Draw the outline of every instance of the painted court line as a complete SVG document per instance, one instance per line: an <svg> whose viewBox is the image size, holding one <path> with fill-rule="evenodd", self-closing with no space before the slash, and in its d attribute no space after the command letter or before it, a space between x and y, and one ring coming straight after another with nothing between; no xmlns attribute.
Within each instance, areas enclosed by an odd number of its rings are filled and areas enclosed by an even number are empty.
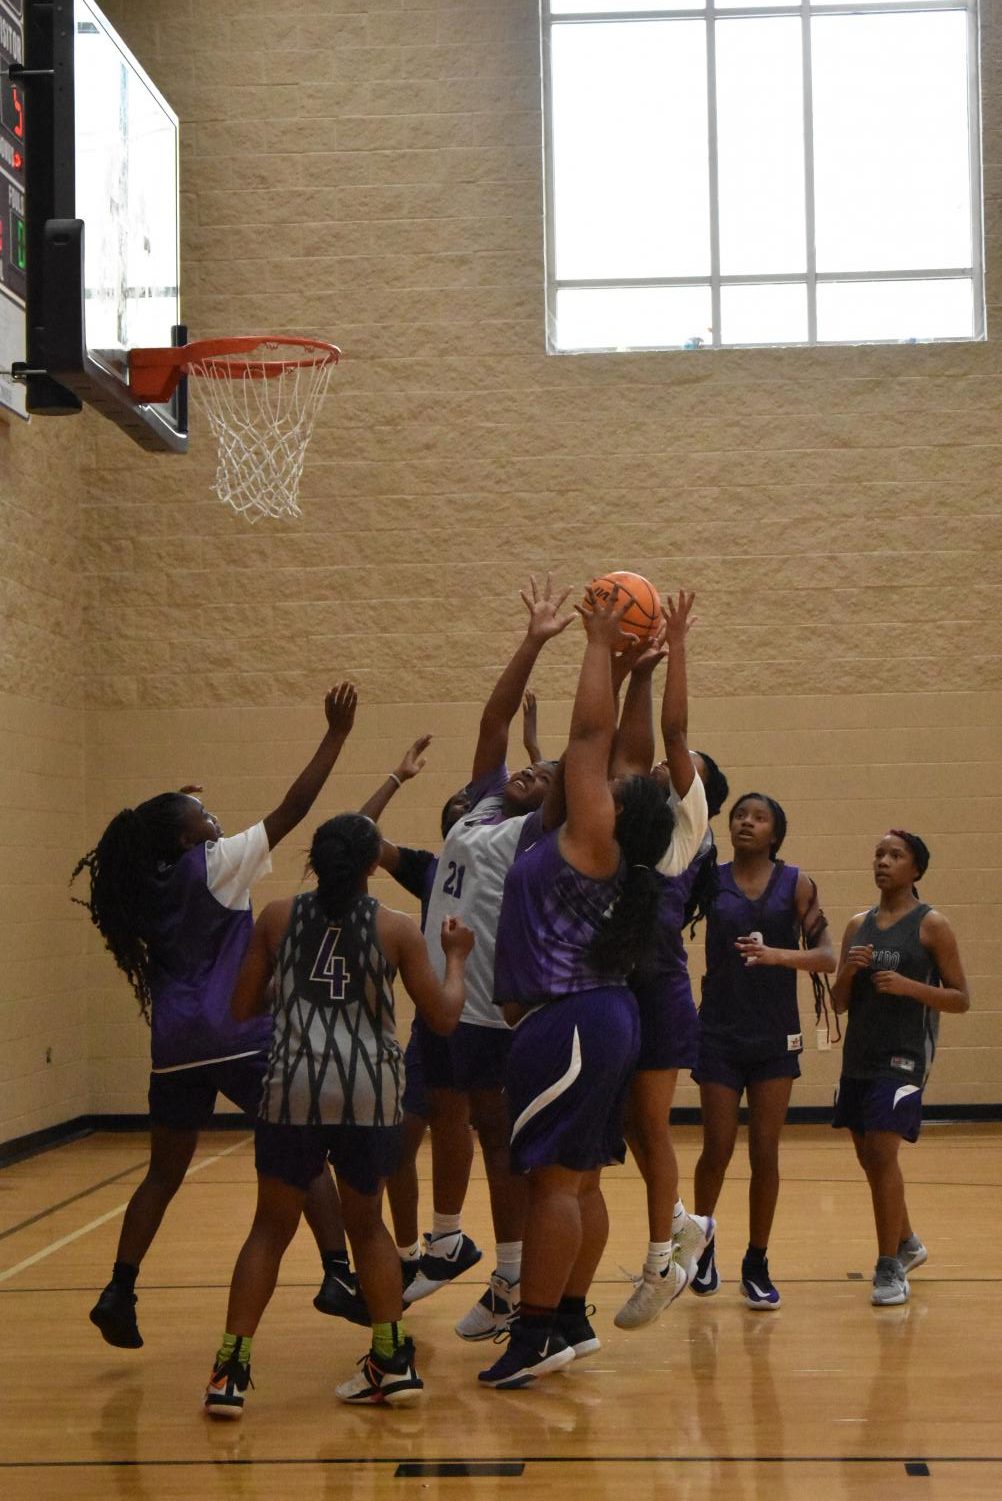
<svg viewBox="0 0 1002 1501"><path fill-rule="evenodd" d="M76 1230L62 1237L25 1259L0 1273L0 1284L8 1280L82 1237L124 1213L130 1201L126 1201ZM197 1163L188 1169L185 1180L224 1158L247 1144L253 1138L245 1137L221 1151Z"/></svg>

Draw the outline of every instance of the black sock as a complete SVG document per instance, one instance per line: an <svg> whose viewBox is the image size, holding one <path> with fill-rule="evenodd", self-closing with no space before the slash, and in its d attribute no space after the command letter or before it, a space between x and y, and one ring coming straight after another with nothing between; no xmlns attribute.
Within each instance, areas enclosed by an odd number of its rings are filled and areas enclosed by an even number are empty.
<svg viewBox="0 0 1002 1501"><path fill-rule="evenodd" d="M744 1258L744 1263L756 1266L761 1266L766 1260L767 1247L759 1247L749 1243Z"/></svg>
<svg viewBox="0 0 1002 1501"><path fill-rule="evenodd" d="M586 1301L584 1297L573 1297L564 1295L561 1300L557 1311L559 1315L586 1317Z"/></svg>
<svg viewBox="0 0 1002 1501"><path fill-rule="evenodd" d="M325 1273L349 1269L349 1258L347 1250L321 1251L322 1266Z"/></svg>
<svg viewBox="0 0 1002 1501"><path fill-rule="evenodd" d="M134 1292L139 1270L138 1267L122 1261L116 1261L113 1266L112 1283L130 1292Z"/></svg>

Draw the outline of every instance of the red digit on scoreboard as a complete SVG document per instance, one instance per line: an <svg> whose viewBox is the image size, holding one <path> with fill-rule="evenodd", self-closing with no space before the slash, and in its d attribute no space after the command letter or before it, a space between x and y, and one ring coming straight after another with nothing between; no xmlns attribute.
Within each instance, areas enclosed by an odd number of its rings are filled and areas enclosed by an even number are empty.
<svg viewBox="0 0 1002 1501"><path fill-rule="evenodd" d="M20 91L16 86L12 85L11 92L13 105L17 118L13 133L20 140L24 140L24 117L23 102ZM20 160L14 164L20 166Z"/></svg>

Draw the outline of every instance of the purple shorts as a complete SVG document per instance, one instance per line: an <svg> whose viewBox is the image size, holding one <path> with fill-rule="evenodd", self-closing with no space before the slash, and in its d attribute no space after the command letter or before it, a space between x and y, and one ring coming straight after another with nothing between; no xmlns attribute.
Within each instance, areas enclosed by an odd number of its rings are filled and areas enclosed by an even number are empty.
<svg viewBox="0 0 1002 1501"><path fill-rule="evenodd" d="M161 1073L151 1073L148 1098L151 1123L177 1130L202 1130L212 1118L218 1093L222 1094L252 1118L257 1116L267 1064L267 1054L259 1053L248 1057Z"/></svg>
<svg viewBox="0 0 1002 1501"><path fill-rule="evenodd" d="M506 1083L511 1124L511 1164L516 1173L556 1164L581 1173L626 1159L623 1126L625 1104L639 1049L639 1022L635 998L624 985L582 992L543 1004L527 1016L514 1031Z"/></svg>
<svg viewBox="0 0 1002 1501"><path fill-rule="evenodd" d="M636 1071L690 1069L696 1066L699 1055L699 1023L688 975L663 975L635 980L630 984L637 1001L640 1021L640 1051Z"/></svg>
<svg viewBox="0 0 1002 1501"><path fill-rule="evenodd" d="M415 1015L407 1047L404 1053L405 1081L401 1104L404 1112L427 1120L429 1114L422 1047L422 1035L424 1031L434 1036L420 1016Z"/></svg>
<svg viewBox="0 0 1002 1501"><path fill-rule="evenodd" d="M513 1034L508 1028L496 1028L461 1022L455 1032L448 1037L440 1037L426 1027L420 1036L426 1088L431 1089L451 1088L463 1092L483 1090L499 1090L503 1087Z"/></svg>
<svg viewBox="0 0 1002 1501"><path fill-rule="evenodd" d="M719 1084L735 1091L740 1098L749 1084L780 1078L800 1078L799 1050L780 1053L768 1058L749 1058L733 1047L709 1037L704 1033L701 1037L697 1064L691 1074L698 1084Z"/></svg>
<svg viewBox="0 0 1002 1501"><path fill-rule="evenodd" d="M895 1079L864 1080L842 1076L837 1089L832 1124L833 1128L846 1128L858 1135L880 1131L895 1133L910 1143L917 1141L921 1129L923 1090L920 1086Z"/></svg>
<svg viewBox="0 0 1002 1501"><path fill-rule="evenodd" d="M282 1125L259 1120L255 1126L255 1165L259 1175L273 1177L304 1192L329 1161L337 1174L358 1194L373 1195L398 1166L402 1148L403 1130L401 1125L369 1127L353 1125L312 1126Z"/></svg>

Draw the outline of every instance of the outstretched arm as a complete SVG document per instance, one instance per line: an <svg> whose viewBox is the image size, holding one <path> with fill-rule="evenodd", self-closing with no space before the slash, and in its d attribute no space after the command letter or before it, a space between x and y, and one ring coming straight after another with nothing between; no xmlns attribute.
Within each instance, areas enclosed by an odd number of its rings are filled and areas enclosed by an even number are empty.
<svg viewBox="0 0 1002 1501"><path fill-rule="evenodd" d="M616 588L607 603L587 595L588 611L581 610L587 639L573 710L564 772L567 818L560 834L561 852L569 863L586 875L605 879L617 870L619 853L615 838L615 805L609 782L609 761L616 721L611 653L628 640L619 625L629 599Z"/></svg>
<svg viewBox="0 0 1002 1501"><path fill-rule="evenodd" d="M342 682L329 691L324 700L328 729L313 757L288 790L279 806L263 819L269 846L272 850L308 813L324 785L353 727L357 703L357 691L350 682Z"/></svg>
<svg viewBox="0 0 1002 1501"><path fill-rule="evenodd" d="M526 690L523 700L523 743L530 763L534 763L543 759L538 737L538 726L537 701L534 693L530 690Z"/></svg>
<svg viewBox="0 0 1002 1501"><path fill-rule="evenodd" d="M425 765L424 753L432 738L430 733L418 738L408 749L395 768L361 807L359 811L377 823L385 808L404 782L418 775ZM380 866L392 875L396 875L400 861L400 851L397 845L383 838L381 847Z"/></svg>
<svg viewBox="0 0 1002 1501"><path fill-rule="evenodd" d="M525 636L493 689L482 714L471 778L474 782L505 762L511 723L518 711L535 661L546 642L563 631L574 617L572 612L560 616L560 608L569 593L569 588L553 598L551 577L548 573L542 591L533 575L528 590L522 590L520 596L529 612L530 619Z"/></svg>
<svg viewBox="0 0 1002 1501"><path fill-rule="evenodd" d="M648 775L654 759L654 740L652 694L652 675L666 654L663 648L666 628L664 622L655 637L646 643L640 643L620 654L629 659L629 682L614 741L610 771L612 775Z"/></svg>
<svg viewBox="0 0 1002 1501"><path fill-rule="evenodd" d="M664 611L668 652L668 664L662 708L661 725L669 774L676 794L681 799L688 791L695 775L687 741L688 705L686 651L686 636L691 623L690 614L695 596L681 589L676 601L669 596Z"/></svg>

